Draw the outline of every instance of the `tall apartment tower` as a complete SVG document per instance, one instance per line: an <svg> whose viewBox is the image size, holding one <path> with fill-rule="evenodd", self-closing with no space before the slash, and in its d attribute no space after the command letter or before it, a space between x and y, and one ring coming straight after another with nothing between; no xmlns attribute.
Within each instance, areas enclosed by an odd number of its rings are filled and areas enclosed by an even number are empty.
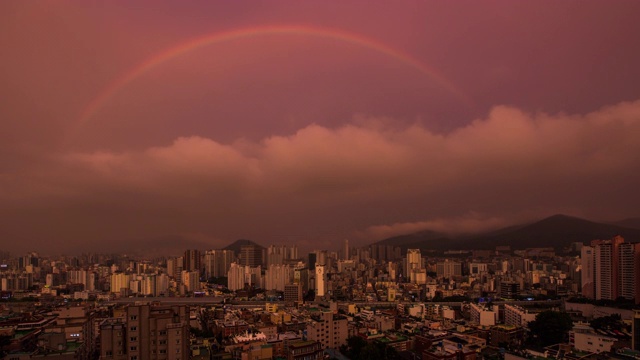
<svg viewBox="0 0 640 360"><path fill-rule="evenodd" d="M236 261L234 252L231 250L221 250L210 250L205 252L204 259L204 271L206 279L213 277L222 277L226 276L230 268L232 263Z"/></svg>
<svg viewBox="0 0 640 360"><path fill-rule="evenodd" d="M581 283L582 295L587 298L595 299L595 257L594 248L590 246L583 246L581 249Z"/></svg>
<svg viewBox="0 0 640 360"><path fill-rule="evenodd" d="M418 249L408 249L406 255L405 270L404 274L405 278L409 278L411 273L413 269L419 270L423 268L423 263L420 250Z"/></svg>
<svg viewBox="0 0 640 360"><path fill-rule="evenodd" d="M349 260L350 258L350 250L348 238L344 240L343 251L343 259L345 260Z"/></svg>
<svg viewBox="0 0 640 360"><path fill-rule="evenodd" d="M585 297L598 299L614 300L619 297L630 299L636 298L636 302L640 301L637 295L640 276L638 272L640 265L638 261L640 248L638 244L628 243L619 235L610 240L593 240L590 246L584 246L581 251L582 259L582 292Z"/></svg>
<svg viewBox="0 0 640 360"><path fill-rule="evenodd" d="M263 266L263 247L256 245L242 245L240 255L240 263L245 266L255 267L258 266Z"/></svg>
<svg viewBox="0 0 640 360"><path fill-rule="evenodd" d="M190 249L185 251L183 259L184 264L183 271L187 271L191 272L196 271L201 272L201 259L200 250Z"/></svg>
<svg viewBox="0 0 640 360"><path fill-rule="evenodd" d="M314 252L312 252L308 254L308 267L310 271L315 271L315 269L317 261L317 254Z"/></svg>
<svg viewBox="0 0 640 360"><path fill-rule="evenodd" d="M189 346L189 306L169 306L129 305L126 310L126 318L122 319L111 318L104 321L101 325L101 338L100 359L119 360L131 359L140 360L165 359L188 360L190 355Z"/></svg>

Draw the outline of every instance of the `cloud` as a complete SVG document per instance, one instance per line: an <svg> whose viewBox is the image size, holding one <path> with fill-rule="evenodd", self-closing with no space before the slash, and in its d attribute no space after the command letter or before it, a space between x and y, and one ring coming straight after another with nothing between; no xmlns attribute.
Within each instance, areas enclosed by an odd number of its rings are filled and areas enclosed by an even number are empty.
<svg viewBox="0 0 640 360"><path fill-rule="evenodd" d="M497 106L487 116L446 134L436 133L419 124L395 129L388 119L359 120L334 129L312 124L288 136L273 136L254 142L242 140L227 145L199 136L179 138L165 146L151 147L140 151L63 153L49 155L46 160L21 172L0 174L0 212L7 220L7 228L13 228L12 220L31 214L37 223L48 210L55 209L59 221L50 228L36 227L32 235L84 238L100 223L101 237L137 238L186 233L202 233L217 238L293 236L297 238L331 234L340 237L357 233L373 240L384 236L424 229L465 232L501 226L525 214L549 215L560 209L581 209L585 216L622 217L636 215L640 174L640 101L617 104L586 115L548 114L530 114L513 107Z"/></svg>
<svg viewBox="0 0 640 360"><path fill-rule="evenodd" d="M497 217L483 217L479 214L471 214L450 218L437 218L430 220L414 222L402 222L389 225L375 225L369 227L361 234L367 238L383 239L395 236L409 234L421 231L428 230L438 232L449 235L454 235L470 234L492 230L509 225L514 219L508 219Z"/></svg>

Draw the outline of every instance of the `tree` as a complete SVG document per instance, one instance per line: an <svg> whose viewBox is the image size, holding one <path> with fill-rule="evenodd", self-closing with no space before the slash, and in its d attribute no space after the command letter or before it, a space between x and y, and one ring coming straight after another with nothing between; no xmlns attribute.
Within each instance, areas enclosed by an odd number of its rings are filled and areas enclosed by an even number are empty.
<svg viewBox="0 0 640 360"><path fill-rule="evenodd" d="M358 336L353 336L347 339L347 345L340 348L341 353L350 359L357 360L387 360L398 359L398 354L396 349L381 342L373 341L375 342L370 343Z"/></svg>
<svg viewBox="0 0 640 360"><path fill-rule="evenodd" d="M569 315L565 312L559 312L550 310L539 313L534 321L529 322L528 326L531 333L531 341L537 345L543 347L563 342L567 339L568 332L572 329L573 323Z"/></svg>
<svg viewBox="0 0 640 360"><path fill-rule="evenodd" d="M340 351L347 357L351 359L357 359L360 354L362 350L367 344L367 343L362 337L358 336L352 336L347 339L347 345L341 347Z"/></svg>

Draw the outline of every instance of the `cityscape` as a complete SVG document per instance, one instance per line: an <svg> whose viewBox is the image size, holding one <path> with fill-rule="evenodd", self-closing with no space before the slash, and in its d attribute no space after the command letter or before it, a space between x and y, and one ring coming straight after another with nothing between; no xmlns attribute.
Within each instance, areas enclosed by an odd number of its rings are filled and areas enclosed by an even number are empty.
<svg viewBox="0 0 640 360"><path fill-rule="evenodd" d="M640 360L640 45L640 1L551 1L470 0L202 1L147 0L98 2L94 1L0 1L0 173L0 359L105 360L572 360Z"/></svg>
<svg viewBox="0 0 640 360"><path fill-rule="evenodd" d="M51 358L68 359L282 359L364 358L395 359L406 358L439 359L560 358L632 358L640 353L640 245L616 235L610 239L596 239L586 244L576 241L561 249L550 247L516 249L504 244L493 249L432 251L375 243L365 247L352 247L346 238L338 249L300 253L296 245L271 245L264 247L250 240L239 240L221 249L202 250L188 249L175 256L148 258L118 254L87 253L76 256L47 257L34 252L16 257L0 252L2 352L7 359Z"/></svg>

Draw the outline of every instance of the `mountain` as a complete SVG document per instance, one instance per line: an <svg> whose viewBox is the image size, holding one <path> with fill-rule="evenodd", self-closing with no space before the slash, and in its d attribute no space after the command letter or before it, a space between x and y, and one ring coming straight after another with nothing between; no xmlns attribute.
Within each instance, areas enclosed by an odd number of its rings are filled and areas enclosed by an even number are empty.
<svg viewBox="0 0 640 360"><path fill-rule="evenodd" d="M595 239L609 239L615 236L620 235L632 241L640 240L640 229L635 229L603 223L596 222L564 215L555 215L516 229L512 231L493 236L484 234L473 238L473 243L483 244L487 248L493 248L499 245L510 245L514 248L547 247L561 248L570 246L574 242L588 243Z"/></svg>
<svg viewBox="0 0 640 360"><path fill-rule="evenodd" d="M629 218L619 221L611 223L611 224L629 228L638 229L640 229L640 217L635 217L637 218Z"/></svg>
<svg viewBox="0 0 640 360"><path fill-rule="evenodd" d="M510 245L512 249L520 249L538 247L552 247L558 249L568 247L574 242L588 243L595 239L609 239L616 235L620 235L632 242L640 241L640 229L620 226L612 224L600 223L565 215L554 215L536 222L512 226L488 232L478 234L458 236L449 236L445 234L431 231L424 231L385 239L375 244L379 244L399 246L404 250L412 248L441 251L450 249L454 250L465 249L493 249L497 246L504 245Z"/></svg>
<svg viewBox="0 0 640 360"><path fill-rule="evenodd" d="M264 249L264 247L251 240L245 239L239 239L230 244L223 248L223 250L233 250L235 254L239 254L241 250L241 247L247 245L255 245L259 247Z"/></svg>
<svg viewBox="0 0 640 360"><path fill-rule="evenodd" d="M396 236L379 241L374 244L381 245L391 245L401 247L411 248L411 245L421 243L437 242L447 238L446 234L434 231L428 230L422 231L410 234Z"/></svg>

